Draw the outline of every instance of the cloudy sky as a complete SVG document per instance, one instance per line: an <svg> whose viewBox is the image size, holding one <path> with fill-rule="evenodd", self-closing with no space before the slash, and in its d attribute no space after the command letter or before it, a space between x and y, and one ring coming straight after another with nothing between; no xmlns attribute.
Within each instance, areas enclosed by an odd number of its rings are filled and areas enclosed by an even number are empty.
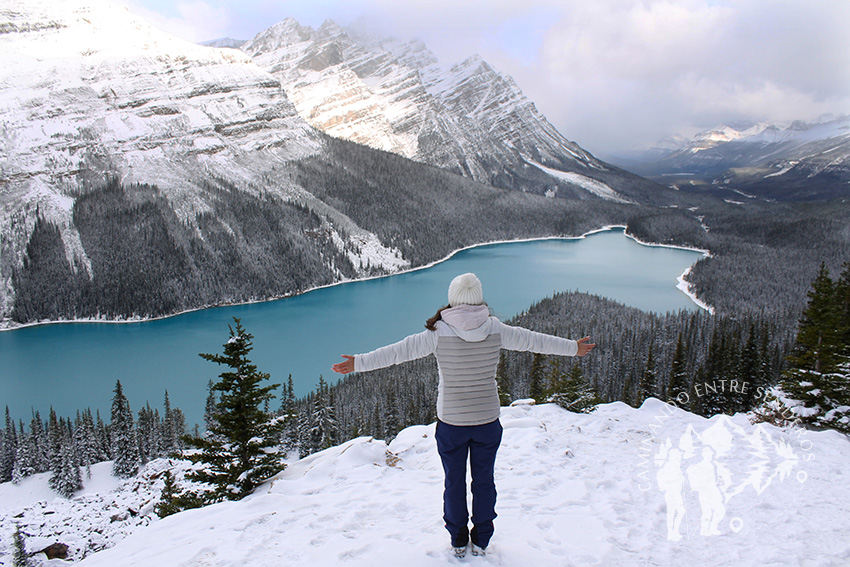
<svg viewBox="0 0 850 567"><path fill-rule="evenodd" d="M650 144L672 133L688 135L726 122L813 120L825 113L850 115L850 0L122 0L134 11L159 27L193 41L229 37L246 40L288 16L315 28L328 18L342 25L365 23L376 32L404 39L422 39L446 67L477 52L500 71L513 75L525 93L564 135L600 156Z"/></svg>

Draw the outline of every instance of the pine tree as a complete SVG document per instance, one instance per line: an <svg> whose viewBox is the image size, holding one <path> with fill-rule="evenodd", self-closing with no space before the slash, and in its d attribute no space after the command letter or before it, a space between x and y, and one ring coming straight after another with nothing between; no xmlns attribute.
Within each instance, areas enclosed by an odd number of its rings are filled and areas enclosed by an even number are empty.
<svg viewBox="0 0 850 567"><path fill-rule="evenodd" d="M834 371L838 363L837 357L843 349L840 341L841 309L837 287L831 279L826 265L822 265L808 293L809 301L799 322L794 353L788 358L793 368L823 373Z"/></svg>
<svg viewBox="0 0 850 567"><path fill-rule="evenodd" d="M654 359L652 345L650 345L645 369L642 375L639 385L638 396L640 403L651 397L657 397L657 379Z"/></svg>
<svg viewBox="0 0 850 567"><path fill-rule="evenodd" d="M60 420L51 406L50 410L47 428L47 453L48 469L52 474L52 478L61 474L62 462L62 450L63 428L60 423Z"/></svg>
<svg viewBox="0 0 850 567"><path fill-rule="evenodd" d="M400 429L400 423L398 401L395 389L391 384L385 391L383 408L384 412L383 418L385 435L384 440L388 443L396 436ZM324 415L321 415L323 422L323 429L329 426L336 428L335 417L332 425ZM319 450L331 447L333 443L328 444L322 443ZM327 414L326 409L322 414ZM323 398L322 403L326 403ZM320 383L322 381L320 376Z"/></svg>
<svg viewBox="0 0 850 567"><path fill-rule="evenodd" d="M544 377L543 373L546 359L545 355L535 353L532 359L532 363L529 378L529 397L535 400L536 403L541 403L546 399Z"/></svg>
<svg viewBox="0 0 850 567"><path fill-rule="evenodd" d="M204 421L205 433L210 431L217 415L217 400L213 382L211 379L208 383L208 393L205 404ZM291 374L290 379L291 381Z"/></svg>
<svg viewBox="0 0 850 567"><path fill-rule="evenodd" d="M110 431L112 444L113 466L113 475L120 478L128 478L134 476L138 471L140 464L138 444L133 417L127 398L123 395L123 390L119 379L116 384L112 405Z"/></svg>
<svg viewBox="0 0 850 567"><path fill-rule="evenodd" d="M755 325L751 323L746 343L741 353L739 374L741 393L736 398L736 404L734 409L737 411L747 411L751 409L756 405L755 400L760 388L767 384L762 384L761 363L759 359L759 352L758 341L756 335Z"/></svg>
<svg viewBox="0 0 850 567"><path fill-rule="evenodd" d="M0 482L8 482L12 480L13 472L18 449L18 444L17 433L15 424L10 415L9 407L6 405L6 412L5 416L6 420L5 429L2 438L2 442L0 456Z"/></svg>
<svg viewBox="0 0 850 567"><path fill-rule="evenodd" d="M12 563L13 567L29 567L31 564L28 553L27 554L23 535L20 529L20 525L16 524L13 539L13 554Z"/></svg>
<svg viewBox="0 0 850 567"><path fill-rule="evenodd" d="M94 420L90 409L86 408L82 413L79 424L75 429L74 436L80 460L80 465L85 467L90 478L90 465L106 460L106 456L102 452L97 438Z"/></svg>
<svg viewBox="0 0 850 567"><path fill-rule="evenodd" d="M558 357L553 357L549 363L549 370L546 374L544 381L544 386L542 396L542 400L550 401L551 397L562 390L564 384L565 376L561 368L561 359Z"/></svg>
<svg viewBox="0 0 850 567"><path fill-rule="evenodd" d="M47 451L47 442L44 424L40 418L39 412L35 411L32 415L29 434L32 438L33 454L33 459L32 463L36 473L44 472L49 470Z"/></svg>
<svg viewBox="0 0 850 567"><path fill-rule="evenodd" d="M510 389L509 382L506 370L506 357L504 352L500 352L500 360L497 369L496 380L498 393L500 402L500 406L508 406L512 403L512 398L510 394Z"/></svg>
<svg viewBox="0 0 850 567"><path fill-rule="evenodd" d="M844 276L836 283L830 279L826 267L822 266L809 291L809 301L799 323L795 351L789 358L790 367L784 374L774 399L766 400L766 406L777 400L786 411L781 411L782 415L791 415L805 425L833 428L846 433L850 431L850 349L846 342L843 325L846 296Z"/></svg>
<svg viewBox="0 0 850 567"><path fill-rule="evenodd" d="M291 373L284 388L280 412L283 419L282 443L286 451L297 449L298 444L298 415L296 407L296 400L294 392L294 384Z"/></svg>
<svg viewBox="0 0 850 567"><path fill-rule="evenodd" d="M168 391L166 389L164 397L164 412L160 436L160 454L165 455L169 455L178 450L179 446L178 439L183 432L178 430L178 425L174 410L171 407Z"/></svg>
<svg viewBox="0 0 850 567"><path fill-rule="evenodd" d="M160 431L162 426L159 422L158 413L155 413L148 403L146 406L139 410L137 425L137 433L140 462L144 464L156 458L161 455L161 448Z"/></svg>
<svg viewBox="0 0 850 567"><path fill-rule="evenodd" d="M321 375L315 395L312 414L309 446L312 452L321 451L338 443L339 429L335 411L330 395L329 387ZM392 431L389 427L398 427L393 417L386 420L388 431ZM394 398L393 389L387 389L387 399Z"/></svg>
<svg viewBox="0 0 850 567"><path fill-rule="evenodd" d="M154 505L154 512L161 518L177 513L181 510L175 505L174 501L179 491L178 491L175 480L169 469L164 472L164 485L160 497L160 501Z"/></svg>
<svg viewBox="0 0 850 567"><path fill-rule="evenodd" d="M688 395L688 390L690 386L687 369L686 357L681 334L679 334L671 366L670 380L668 384L667 393L667 399L681 406L687 405Z"/></svg>
<svg viewBox="0 0 850 567"><path fill-rule="evenodd" d="M21 435L19 435L19 440L15 463L12 474L12 482L16 484L20 483L23 479L35 474L37 471L35 466L36 454L34 443L34 437L32 433L26 434L23 433L23 427L21 424Z"/></svg>
<svg viewBox="0 0 850 567"><path fill-rule="evenodd" d="M112 445L111 436L108 428L103 421L99 413L99 409L96 412L96 417L95 436L97 441L99 453L103 455L103 460L108 460L112 458Z"/></svg>
<svg viewBox="0 0 850 567"><path fill-rule="evenodd" d="M566 379L562 383L560 391L556 393L551 397L551 401L563 408L576 413L591 413L602 401L593 388L587 383L582 374L581 368L578 364L574 364L568 373Z"/></svg>
<svg viewBox="0 0 850 567"><path fill-rule="evenodd" d="M239 319L235 318L235 327L229 326L230 338L223 346L223 354L200 354L204 359L230 368L219 375L220 380L214 385L214 390L220 393L217 415L211 427L211 437L199 439L184 437L185 443L201 451L187 455L193 463L203 463L206 467L187 476L191 480L211 485L213 489L206 497L210 502L224 499L237 500L249 494L261 483L285 468L280 455L271 449L281 424L261 410L266 401L273 397L272 392L279 384L260 385L269 378L268 374L259 372L248 356L252 349L253 336L243 328Z"/></svg>
<svg viewBox="0 0 850 567"><path fill-rule="evenodd" d="M202 507L205 503L202 497L197 493L190 491L181 492L178 489L176 481L170 470L164 471L164 485L161 493L159 502L154 505L154 511L161 519L187 509Z"/></svg>
<svg viewBox="0 0 850 567"><path fill-rule="evenodd" d="M71 433L64 427L61 442L61 463L59 468L50 479L50 486L61 495L69 498L73 496L76 491L80 490L83 486L79 463Z"/></svg>

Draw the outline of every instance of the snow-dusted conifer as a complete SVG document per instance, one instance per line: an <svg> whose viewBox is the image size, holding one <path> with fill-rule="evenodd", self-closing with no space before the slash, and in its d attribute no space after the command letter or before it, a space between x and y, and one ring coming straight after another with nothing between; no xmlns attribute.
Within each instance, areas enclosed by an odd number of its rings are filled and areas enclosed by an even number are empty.
<svg viewBox="0 0 850 567"><path fill-rule="evenodd" d="M579 364L574 364L565 378L562 383L560 391L551 396L550 400L565 409L579 413L591 413L602 401L591 386L587 382L584 378Z"/></svg>
<svg viewBox="0 0 850 567"><path fill-rule="evenodd" d="M280 411L280 415L284 419L281 437L281 442L285 450L289 451L298 448L298 413L296 407L296 400L294 392L294 386L291 373L284 387Z"/></svg>
<svg viewBox="0 0 850 567"><path fill-rule="evenodd" d="M138 444L133 417L127 398L123 395L123 390L119 379L116 384L112 405L110 431L112 444L113 464L113 475L122 478L128 478L133 476L137 473L140 463Z"/></svg>
<svg viewBox="0 0 850 567"><path fill-rule="evenodd" d="M31 563L26 549L23 535L20 529L20 525L16 524L13 536L13 548L12 567L30 567Z"/></svg>
<svg viewBox="0 0 850 567"><path fill-rule="evenodd" d="M681 405L685 404L690 386L690 380L687 371L687 362L681 332L678 337L676 346L670 368L670 378L667 389L667 399L672 402Z"/></svg>
<svg viewBox="0 0 850 567"><path fill-rule="evenodd" d="M47 427L47 453L48 469L54 476L58 475L61 469L63 429L64 429L52 407L51 406Z"/></svg>
<svg viewBox="0 0 850 567"><path fill-rule="evenodd" d="M18 447L14 466L12 474L12 482L16 484L21 482L25 478L30 476L38 472L35 465L36 459L36 451L34 443L34 437L31 432L26 434L23 431L23 427L21 427L21 432L18 438Z"/></svg>
<svg viewBox="0 0 850 567"><path fill-rule="evenodd" d="M186 477L191 480L211 485L213 489L206 498L211 501L226 499L237 500L251 493L258 485L284 468L281 455L273 450L280 427L280 421L263 412L262 408L278 384L260 385L270 377L267 373L259 372L248 356L252 349L252 335L243 328L240 320L235 318L235 328L230 326L230 338L223 346L223 354L200 354L205 359L227 367L213 389L220 394L217 416L212 424L210 437L204 438L184 438L185 443L201 451L187 455L190 461L206 465Z"/></svg>
<svg viewBox="0 0 850 567"><path fill-rule="evenodd" d="M544 377L545 355L534 353L529 378L529 397L534 399L536 402L541 403L546 399L546 389Z"/></svg>
<svg viewBox="0 0 850 567"><path fill-rule="evenodd" d="M75 439L81 466L88 467L93 464L106 460L106 456L102 451L100 444L97 438L95 423L90 409L86 409L82 413L79 425L75 429Z"/></svg>
<svg viewBox="0 0 850 567"><path fill-rule="evenodd" d="M178 449L178 434L175 422L174 413L171 406L167 389L164 396L164 409L163 420L161 426L161 454L168 455L174 452Z"/></svg>
<svg viewBox="0 0 850 567"><path fill-rule="evenodd" d="M212 425L216 417L217 411L217 397L214 388L214 384L211 379L208 383L208 393L205 404L204 421L205 433L210 431Z"/></svg>
<svg viewBox="0 0 850 567"><path fill-rule="evenodd" d="M160 435L161 425L159 422L158 414L148 404L139 410L137 423L137 435L139 447L139 455L141 463L144 464L151 460L160 456Z"/></svg>
<svg viewBox="0 0 850 567"><path fill-rule="evenodd" d="M328 386L320 374L314 401L312 420L312 427L310 433L311 441L310 445L314 452L326 449L336 444L339 436L339 427ZM395 399L390 388L387 394L388 411L385 422L389 436L394 436L397 432L398 423L395 417Z"/></svg>
<svg viewBox="0 0 850 567"><path fill-rule="evenodd" d="M79 465L79 461L74 443L71 435L67 428L63 428L63 434L61 444L61 464L59 470L50 478L50 486L60 494L68 498L72 497L74 493L82 488L82 478Z"/></svg>
<svg viewBox="0 0 850 567"><path fill-rule="evenodd" d="M657 377L652 347L650 344L646 365L639 384L638 391L638 404L650 397L658 397L657 390Z"/></svg>
<svg viewBox="0 0 850 567"><path fill-rule="evenodd" d="M36 473L49 471L49 462L47 454L47 441L45 428L38 411L35 411L30 422L30 433L34 450L33 465Z"/></svg>
<svg viewBox="0 0 850 567"><path fill-rule="evenodd" d="M2 444L0 444L0 482L10 482L12 478L18 446L17 433L15 424L10 415L9 407L6 406L5 419L6 417L5 429L2 436Z"/></svg>
<svg viewBox="0 0 850 567"><path fill-rule="evenodd" d="M504 352L501 352L496 376L497 388L500 402L500 406L509 406L512 401L508 377L505 369L506 361Z"/></svg>
<svg viewBox="0 0 850 567"><path fill-rule="evenodd" d="M838 282L833 282L825 266L821 266L809 292L809 301L799 323L794 354L789 357L790 368L785 372L779 387L774 393L776 400L772 399L766 403L778 401L784 409L780 414L807 425L832 428L850 434L850 345L846 341L850 340L850 334L845 331L848 303L845 279L848 267Z"/></svg>
<svg viewBox="0 0 850 567"><path fill-rule="evenodd" d="M95 434L100 452L104 455L104 460L108 460L112 458L112 447L111 436L108 428L105 424L100 415L97 409L96 415Z"/></svg>

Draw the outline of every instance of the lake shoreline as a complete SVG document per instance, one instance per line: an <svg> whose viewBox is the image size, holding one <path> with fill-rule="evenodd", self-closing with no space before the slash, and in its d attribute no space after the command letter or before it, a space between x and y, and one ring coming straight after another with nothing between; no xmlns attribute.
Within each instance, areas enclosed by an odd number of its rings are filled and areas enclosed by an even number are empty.
<svg viewBox="0 0 850 567"><path fill-rule="evenodd" d="M624 236L643 246L667 248L697 252L706 257L712 256L708 250L668 244L645 242L628 233L627 225L608 225L589 231L577 236L555 236L493 241L474 244L455 250L443 258L427 264L382 275L342 280L329 284L313 287L301 292L254 300L229 303L219 303L197 307L166 315L151 317L135 317L123 319L92 318L51 320L26 323L14 323L7 319L0 321L0 332L14 331L26 328L49 325L90 323L95 324L135 324L163 320L203 310L225 307L260 304L304 295L311 292L350 283L374 280L410 273L431 268L447 261L464 251L476 248L496 245L554 240L580 240L595 234L622 229ZM692 265L677 278L677 288L690 298L693 303L712 314L714 313L714 308L697 298L696 294L692 292L686 279L691 271Z"/></svg>

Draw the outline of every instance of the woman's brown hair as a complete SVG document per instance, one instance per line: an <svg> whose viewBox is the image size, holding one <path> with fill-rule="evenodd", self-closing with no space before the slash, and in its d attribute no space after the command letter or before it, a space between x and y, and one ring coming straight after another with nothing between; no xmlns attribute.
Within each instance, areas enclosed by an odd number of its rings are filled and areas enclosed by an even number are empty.
<svg viewBox="0 0 850 567"><path fill-rule="evenodd" d="M450 304L440 308L435 314L435 315L428 319L425 324L425 328L432 331L436 330L436 324L442 317L441 315L443 311L450 308Z"/></svg>

